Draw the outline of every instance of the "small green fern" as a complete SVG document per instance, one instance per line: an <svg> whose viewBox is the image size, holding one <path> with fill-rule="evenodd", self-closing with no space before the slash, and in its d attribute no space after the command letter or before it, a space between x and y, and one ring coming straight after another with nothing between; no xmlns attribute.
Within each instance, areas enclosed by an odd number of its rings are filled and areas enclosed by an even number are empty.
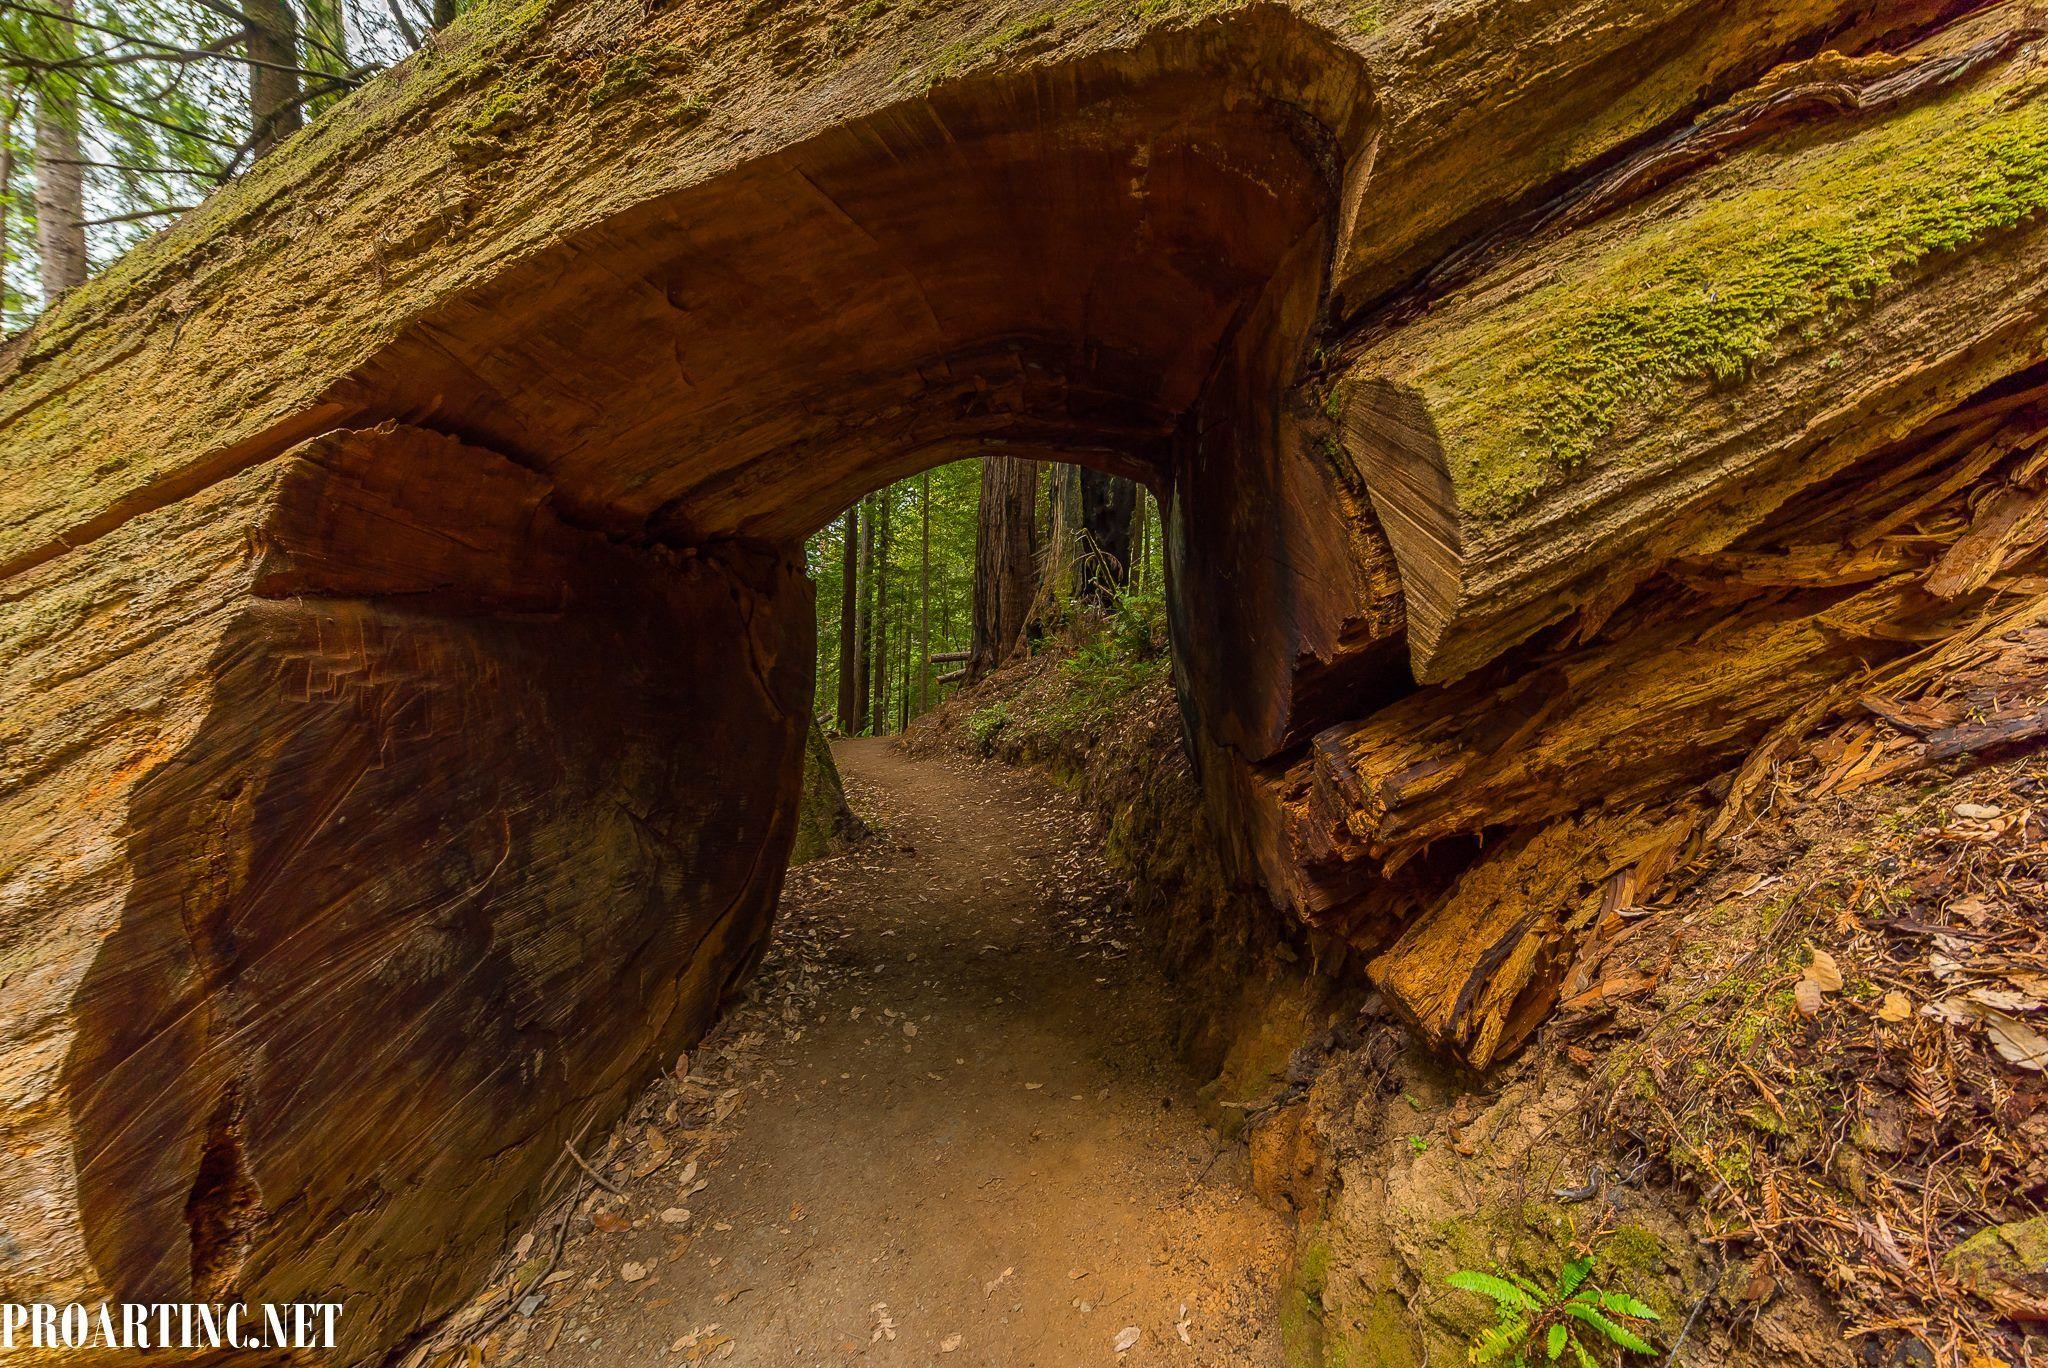
<svg viewBox="0 0 2048 1368"><path fill-rule="evenodd" d="M1505 1276L1464 1269L1448 1277L1449 1286L1490 1299L1495 1304L1497 1324L1479 1333L1467 1350L1473 1364L1508 1363L1514 1368L1528 1368L1535 1354L1554 1364L1570 1349L1574 1368L1598 1368L1594 1357L1580 1337L1585 1327L1597 1331L1604 1341L1633 1354L1654 1354L1654 1348L1633 1326L1658 1320L1656 1312L1636 1298L1588 1285L1595 1262L1589 1257L1572 1259L1563 1266L1552 1291L1546 1292L1532 1280L1508 1271Z"/></svg>

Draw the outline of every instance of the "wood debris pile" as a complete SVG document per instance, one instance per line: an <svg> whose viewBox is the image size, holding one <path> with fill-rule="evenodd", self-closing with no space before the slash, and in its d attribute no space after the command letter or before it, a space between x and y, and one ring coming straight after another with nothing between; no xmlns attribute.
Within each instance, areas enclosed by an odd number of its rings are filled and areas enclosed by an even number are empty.
<svg viewBox="0 0 2048 1368"><path fill-rule="evenodd" d="M1630 949L1634 926L1674 895L1674 875L1755 819L1771 779L1831 717L1857 715L1832 745L1820 792L1843 793L1924 766L2027 746L2048 735L2042 698L1945 695L1944 682L1961 676L2041 678L2027 632L2048 618L2048 416L2037 376L2031 386L1990 393L1794 500L1719 553L1676 559L1622 604L1588 603L1542 647L1443 687L1419 691L1358 722L1326 730L1276 785L1293 903L1316 924L1378 952L1367 971L1392 1004L1434 1042L1481 1068L1514 1052L1561 1003L1572 1016L1602 1012L1655 986L1657 972Z"/></svg>
<svg viewBox="0 0 2048 1368"><path fill-rule="evenodd" d="M1737 786L1733 859L1667 909L1641 922L1610 961L1629 961L1657 987L1617 1023L1645 1028L1610 1059L1607 1126L1638 1141L1701 1192L1711 1240L1728 1250L1728 1271L1716 1293L1740 1319L1765 1305L1783 1277L1809 1273L1834 1291L1851 1335L1911 1336L1944 1363L2021 1362L2020 1326L2048 1321L2048 1289L2037 1244L2048 1232L2037 1216L2048 1193L2048 809L2048 759L2036 752L2048 699L2048 632L2038 591L1983 615L1978 628L1900 662L1862 691L1844 691L1841 721L1808 742L1784 733L1759 751ZM1581 1039L1606 1021L1584 1015L1560 1023ZM1997 492L1979 498L1974 526L2003 501Z"/></svg>

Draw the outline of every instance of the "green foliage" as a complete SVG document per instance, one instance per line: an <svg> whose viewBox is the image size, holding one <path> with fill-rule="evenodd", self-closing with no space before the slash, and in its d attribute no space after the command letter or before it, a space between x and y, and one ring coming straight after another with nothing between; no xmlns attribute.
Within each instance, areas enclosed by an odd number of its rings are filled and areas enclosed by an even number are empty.
<svg viewBox="0 0 2048 1368"><path fill-rule="evenodd" d="M1495 1324L1479 1333L1467 1350L1473 1364L1502 1363L1525 1368L1533 1362L1559 1362L1569 1348L1575 1368L1593 1368L1596 1360L1583 1335L1593 1330L1592 1348L1608 1345L1633 1354L1653 1354L1655 1350L1638 1328L1659 1319L1653 1308L1630 1296L1589 1285L1595 1262L1589 1257L1578 1257L1564 1264L1549 1292L1530 1279L1508 1271L1504 1276L1469 1269L1455 1272L1446 1279L1449 1286L1492 1300L1498 1317Z"/></svg>
<svg viewBox="0 0 2048 1368"><path fill-rule="evenodd" d="M217 0L73 0L68 20L59 0L0 9L0 145L12 156L0 196L5 231L0 236L0 321L9 331L28 322L45 304L35 268L39 168L33 129L40 118L72 125L79 136L88 262L100 269L252 163L249 28L261 21ZM296 56L286 65L308 119L318 118L367 75L416 48L427 31L462 7L453 0L390 0L376 5L339 0L284 0Z"/></svg>
<svg viewBox="0 0 2048 1368"><path fill-rule="evenodd" d="M968 724L970 734L983 754L990 753L997 735L1012 724L1013 719L1005 701L1000 701L971 715Z"/></svg>

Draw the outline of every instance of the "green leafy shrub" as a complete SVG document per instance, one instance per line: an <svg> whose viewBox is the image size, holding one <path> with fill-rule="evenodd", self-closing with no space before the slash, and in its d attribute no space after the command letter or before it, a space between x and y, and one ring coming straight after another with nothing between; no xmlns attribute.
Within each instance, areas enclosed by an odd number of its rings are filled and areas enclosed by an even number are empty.
<svg viewBox="0 0 2048 1368"><path fill-rule="evenodd" d="M1654 1348L1635 1327L1658 1319L1656 1311L1633 1297L1588 1284L1595 1262L1590 1258L1575 1258L1564 1264L1550 1293L1529 1279L1508 1271L1504 1276L1464 1269L1448 1277L1449 1286L1491 1299L1497 1312L1496 1324L1481 1332L1467 1349L1473 1364L1504 1362L1524 1368L1540 1354L1544 1361L1558 1362L1569 1348L1577 1368L1595 1368L1597 1361L1580 1337L1588 1329L1599 1332L1594 1346L1606 1343L1633 1354L1654 1354Z"/></svg>
<svg viewBox="0 0 2048 1368"><path fill-rule="evenodd" d="M1000 701L971 715L968 722L968 729L982 755L990 754L998 734L1011 724L1012 720L1006 701Z"/></svg>

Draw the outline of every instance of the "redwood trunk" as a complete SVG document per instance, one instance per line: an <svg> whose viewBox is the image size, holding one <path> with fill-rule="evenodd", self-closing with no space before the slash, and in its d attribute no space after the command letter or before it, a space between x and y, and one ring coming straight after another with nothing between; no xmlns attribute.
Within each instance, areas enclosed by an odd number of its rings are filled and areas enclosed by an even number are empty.
<svg viewBox="0 0 2048 1368"><path fill-rule="evenodd" d="M1131 582L1133 517L1138 504L1138 488L1132 480L1092 470L1081 471L1082 528L1086 539L1078 592L1083 599L1108 608Z"/></svg>
<svg viewBox="0 0 2048 1368"><path fill-rule="evenodd" d="M251 117L252 155L259 158L301 127L300 87L296 69L299 63L297 18L287 0L250 0L245 9L250 21L247 49L251 62L248 75Z"/></svg>
<svg viewBox="0 0 2048 1368"><path fill-rule="evenodd" d="M842 733L852 734L858 731L856 679L858 643L858 618L860 567L859 546L859 507L856 503L845 511L842 548L836 712L837 725Z"/></svg>
<svg viewBox="0 0 2048 1368"><path fill-rule="evenodd" d="M1037 540L1035 514L1038 474L1035 463L1012 456L984 456L977 533L973 634L968 676L975 679L1000 665L1015 649L1035 593L1037 581Z"/></svg>

